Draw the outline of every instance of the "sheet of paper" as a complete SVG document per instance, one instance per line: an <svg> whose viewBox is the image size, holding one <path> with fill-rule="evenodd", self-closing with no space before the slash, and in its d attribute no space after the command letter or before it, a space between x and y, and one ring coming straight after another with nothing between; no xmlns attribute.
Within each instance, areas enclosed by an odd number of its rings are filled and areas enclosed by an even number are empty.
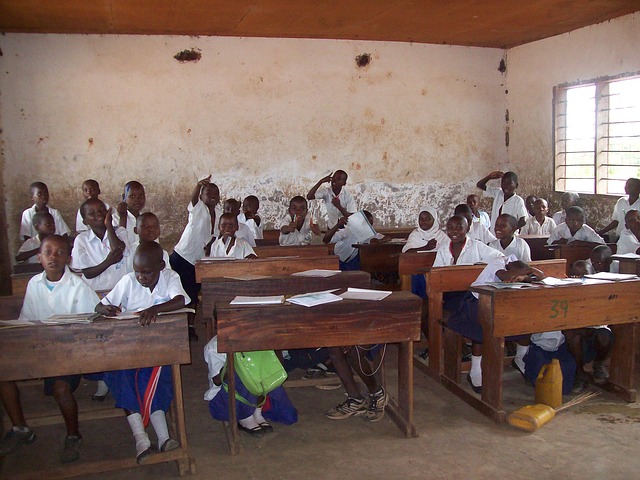
<svg viewBox="0 0 640 480"><path fill-rule="evenodd" d="M543 284L549 286L565 285L578 284L583 284L582 279L578 278L563 278L561 279L553 277L546 277L540 281Z"/></svg>
<svg viewBox="0 0 640 480"><path fill-rule="evenodd" d="M639 255L635 253L627 253L625 254L615 254L611 257L615 260L616 259L640 259L640 255Z"/></svg>
<svg viewBox="0 0 640 480"><path fill-rule="evenodd" d="M97 313L86 313L84 314L61 314L53 315L46 319L42 319L42 323L47 324L75 324L84 323L82 324L90 323L99 316Z"/></svg>
<svg viewBox="0 0 640 480"><path fill-rule="evenodd" d="M287 299L287 302L290 303L307 307L311 307L343 300L340 296L334 294L329 291L324 291L320 292L313 292L296 295Z"/></svg>
<svg viewBox="0 0 640 480"><path fill-rule="evenodd" d="M513 283L505 282L490 282L483 285L490 286L497 289L514 289L531 288L535 286L531 283L519 282L511 282Z"/></svg>
<svg viewBox="0 0 640 480"><path fill-rule="evenodd" d="M259 305L282 304L284 301L284 295L278 295L274 296L237 296L229 303L232 305Z"/></svg>
<svg viewBox="0 0 640 480"><path fill-rule="evenodd" d="M374 290L368 289L363 289L350 287L350 288L340 296L345 299L378 301L384 299L392 293L391 291Z"/></svg>
<svg viewBox="0 0 640 480"><path fill-rule="evenodd" d="M248 281L251 280L256 280L270 278L270 276L266 275L261 275L248 273L246 274L235 276L226 276L223 278L227 278L231 279Z"/></svg>
<svg viewBox="0 0 640 480"><path fill-rule="evenodd" d="M376 235L376 232L368 221L363 212L364 211L359 211L349 216L347 223L347 226L357 241L357 243L365 243Z"/></svg>
<svg viewBox="0 0 640 480"><path fill-rule="evenodd" d="M119 315L115 316L108 316L105 318L115 318L121 320L136 319L139 317L138 312L140 311L122 311ZM158 314L159 316L180 313L195 313L194 309L185 307L180 309L169 312L161 312Z"/></svg>
<svg viewBox="0 0 640 480"><path fill-rule="evenodd" d="M14 328L30 326L38 325L40 322L28 320L15 319L11 320L0 320L0 328Z"/></svg>
<svg viewBox="0 0 640 480"><path fill-rule="evenodd" d="M638 278L637 275L629 274L619 274L607 272L600 272L595 274L589 275L585 275L585 278L597 279L613 281L617 281L634 279Z"/></svg>
<svg viewBox="0 0 640 480"><path fill-rule="evenodd" d="M342 272L339 270L312 269L311 269L306 271L294 273L290 275L296 276L311 277L316 277L323 278L333 276Z"/></svg>
<svg viewBox="0 0 640 480"><path fill-rule="evenodd" d="M393 238L388 242L391 243L406 244L407 240L408 239L400 238Z"/></svg>

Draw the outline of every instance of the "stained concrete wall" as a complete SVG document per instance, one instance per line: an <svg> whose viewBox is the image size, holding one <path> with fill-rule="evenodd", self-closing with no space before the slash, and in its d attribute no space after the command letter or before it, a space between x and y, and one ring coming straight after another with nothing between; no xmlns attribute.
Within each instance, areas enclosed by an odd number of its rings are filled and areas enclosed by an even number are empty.
<svg viewBox="0 0 640 480"><path fill-rule="evenodd" d="M553 177L552 108L553 87L560 84L591 80L603 77L640 72L640 12L566 34L511 49L507 53L507 82L508 86L507 105L510 116L510 143L508 154L510 163L520 176L521 194L540 194L553 201L555 209L559 209L560 193L554 192ZM582 195L582 201L587 210L590 225L601 226L608 224L617 197L602 195Z"/></svg>
<svg viewBox="0 0 640 480"><path fill-rule="evenodd" d="M188 198L196 180L211 173L224 197L258 194L262 212L268 226L283 215L291 195L305 194L317 179L340 167L350 172L349 185L362 207L370 209L382 226L414 225L417 208L427 202L448 213L473 188L479 172L506 167L504 75L498 71L503 50L396 43L286 39L253 39L241 38L7 34L0 38L1 137L4 144L6 205L12 249L17 246L17 227L21 211L30 205L27 186L36 179L49 184L52 206L61 209L70 226L81 200L80 183L91 176L100 182L104 200L114 205L126 180L139 179L147 188L147 206L161 217L164 245L172 247L186 223ZM198 48L202 59L196 63L180 63L174 57L177 52ZM356 55L371 53L370 65L358 69Z"/></svg>

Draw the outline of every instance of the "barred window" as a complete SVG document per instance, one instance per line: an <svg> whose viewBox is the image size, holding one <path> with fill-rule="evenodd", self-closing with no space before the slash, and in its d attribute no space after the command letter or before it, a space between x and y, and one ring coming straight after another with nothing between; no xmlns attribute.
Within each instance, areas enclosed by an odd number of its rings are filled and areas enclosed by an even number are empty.
<svg viewBox="0 0 640 480"><path fill-rule="evenodd" d="M640 77L607 79L571 86L559 86L554 88L554 159L555 187L557 191L569 191L581 193L623 195L626 180L631 177L640 178Z"/></svg>

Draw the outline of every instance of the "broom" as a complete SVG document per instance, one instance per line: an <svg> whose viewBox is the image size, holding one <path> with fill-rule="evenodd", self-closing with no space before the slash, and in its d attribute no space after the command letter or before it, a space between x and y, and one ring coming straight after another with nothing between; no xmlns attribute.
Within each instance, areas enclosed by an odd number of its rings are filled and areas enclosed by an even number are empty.
<svg viewBox="0 0 640 480"><path fill-rule="evenodd" d="M600 395L601 392L594 390L590 390L582 393L571 400L561 405L555 409L547 405L542 404L528 405L517 410L511 413L508 418L508 423L517 428L530 432L534 432L555 417L556 413L560 412L574 406L590 400Z"/></svg>

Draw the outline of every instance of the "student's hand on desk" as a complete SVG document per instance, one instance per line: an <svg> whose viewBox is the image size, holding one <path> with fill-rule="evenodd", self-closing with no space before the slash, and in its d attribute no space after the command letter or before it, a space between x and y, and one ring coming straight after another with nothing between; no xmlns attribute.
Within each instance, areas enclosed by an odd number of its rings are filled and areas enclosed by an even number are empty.
<svg viewBox="0 0 640 480"><path fill-rule="evenodd" d="M158 314L156 305L136 313L139 315L139 324L142 326L147 326L151 324L151 323L155 323Z"/></svg>
<svg viewBox="0 0 640 480"><path fill-rule="evenodd" d="M99 313L100 315L107 316L111 316L111 317L119 315L122 311L121 308L113 305L107 305L100 303L96 306L96 313Z"/></svg>

